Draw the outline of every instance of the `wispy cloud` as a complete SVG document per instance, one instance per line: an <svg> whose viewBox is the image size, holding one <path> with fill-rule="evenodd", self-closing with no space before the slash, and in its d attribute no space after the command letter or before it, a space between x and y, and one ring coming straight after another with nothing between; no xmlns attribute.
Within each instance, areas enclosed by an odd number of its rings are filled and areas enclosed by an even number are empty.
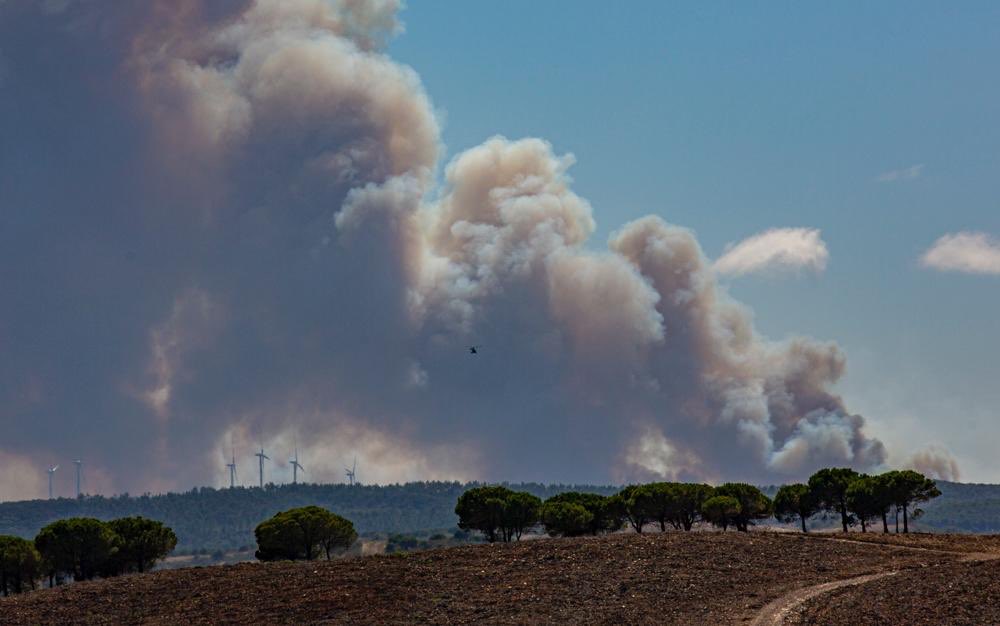
<svg viewBox="0 0 1000 626"><path fill-rule="evenodd" d="M917 164L906 168L898 169L885 172L879 175L874 179L878 182L885 183L893 182L916 179L921 175L925 165L923 164Z"/></svg>
<svg viewBox="0 0 1000 626"><path fill-rule="evenodd" d="M1000 241L986 233L978 232L961 232L943 235L923 254L920 260L922 266L942 271L951 271L978 274L987 274L1000 275Z"/></svg>
<svg viewBox="0 0 1000 626"><path fill-rule="evenodd" d="M826 244L821 238L819 229L801 228L774 228L752 236L738 243L728 245L724 254L715 262L714 267L717 272L728 275L739 276L751 273L807 269L820 272L825 269L829 256Z"/></svg>

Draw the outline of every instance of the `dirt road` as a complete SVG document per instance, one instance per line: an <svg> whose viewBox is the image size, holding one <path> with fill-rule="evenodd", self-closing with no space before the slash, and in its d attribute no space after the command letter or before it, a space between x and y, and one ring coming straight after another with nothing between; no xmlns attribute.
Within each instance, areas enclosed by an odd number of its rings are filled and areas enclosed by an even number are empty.
<svg viewBox="0 0 1000 626"><path fill-rule="evenodd" d="M785 624L798 622L799 612L810 600L842 588L856 586L899 575L900 570L890 570L883 572L871 574L804 587L788 593L767 604L753 619L750 626L780 626ZM891 544L881 544L909 551L920 551L956 557L958 562L963 563L989 561L1000 559L1000 553L992 552L968 552ZM836 538L823 538L819 540L853 544L873 542ZM930 565L928 567L940 567L950 563L948 560Z"/></svg>

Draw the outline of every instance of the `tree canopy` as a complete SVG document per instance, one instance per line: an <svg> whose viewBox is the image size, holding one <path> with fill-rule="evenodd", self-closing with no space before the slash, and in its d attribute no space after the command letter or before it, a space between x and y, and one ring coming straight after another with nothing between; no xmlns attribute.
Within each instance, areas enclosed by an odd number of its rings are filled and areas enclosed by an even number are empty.
<svg viewBox="0 0 1000 626"><path fill-rule="evenodd" d="M32 542L22 538L4 535L0 537L0 593L6 596L12 594L35 588L36 582L42 574L42 558Z"/></svg>
<svg viewBox="0 0 1000 626"><path fill-rule="evenodd" d="M774 512L775 518L784 523L790 523L799 519L803 533L807 532L806 520L818 511L818 506L815 498L807 485L799 483L781 486L774 498Z"/></svg>
<svg viewBox="0 0 1000 626"><path fill-rule="evenodd" d="M731 496L718 495L708 498L702 505L702 515L705 520L714 525L721 528L725 531L730 526L735 524L737 518L741 513L741 507L739 501L735 498Z"/></svg>
<svg viewBox="0 0 1000 626"><path fill-rule="evenodd" d="M313 560L325 554L328 560L340 550L347 550L358 538L352 522L321 507L313 505L293 509L279 513L258 525L255 530L258 547L256 558L262 561L285 560Z"/></svg>
<svg viewBox="0 0 1000 626"><path fill-rule="evenodd" d="M848 527L853 521L849 514L847 502L847 490L853 480L858 478L860 474L849 468L825 468L816 472L809 478L808 485L820 508L827 511L840 513L843 532L848 532Z"/></svg>
<svg viewBox="0 0 1000 626"><path fill-rule="evenodd" d="M590 533L594 518L593 514L580 504L566 501L558 502L546 501L543 505L541 511L542 522L548 534L571 537L584 535Z"/></svg>
<svg viewBox="0 0 1000 626"><path fill-rule="evenodd" d="M913 470L888 471L883 477L887 482L887 488L891 495L892 504L903 512L903 532L908 533L908 519L919 517L923 511L915 506L941 495L935 481Z"/></svg>
<svg viewBox="0 0 1000 626"><path fill-rule="evenodd" d="M106 523L119 538L118 549L109 560L108 571L117 574L149 571L157 561L162 559L173 551L177 543L177 538L173 530L165 526L162 522L138 516L115 519Z"/></svg>
<svg viewBox="0 0 1000 626"><path fill-rule="evenodd" d="M54 522L43 528L35 539L35 546L43 558L50 575L62 573L72 576L76 580L89 580L98 575L108 560L118 551L121 540L107 524L94 518L70 518Z"/></svg>
<svg viewBox="0 0 1000 626"><path fill-rule="evenodd" d="M713 493L717 496L730 497L736 500L739 504L739 509L731 521L739 531L747 532L750 526L755 524L756 520L766 519L772 515L772 502L758 487L744 483L726 483L715 488Z"/></svg>
<svg viewBox="0 0 1000 626"><path fill-rule="evenodd" d="M502 530L504 507L507 500L514 492L502 486L484 486L470 489L462 494L458 499L455 509L456 514L459 518L458 525L460 529L477 531L481 533L492 543L503 537Z"/></svg>

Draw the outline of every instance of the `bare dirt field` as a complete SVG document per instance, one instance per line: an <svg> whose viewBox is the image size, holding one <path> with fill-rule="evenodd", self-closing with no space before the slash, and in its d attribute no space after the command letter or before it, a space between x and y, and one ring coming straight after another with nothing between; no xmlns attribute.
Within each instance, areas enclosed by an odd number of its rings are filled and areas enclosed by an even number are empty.
<svg viewBox="0 0 1000 626"><path fill-rule="evenodd" d="M923 549L970 553L1000 553L1000 535L945 534L917 533L901 534L874 532L862 533L852 532L846 535L839 533L830 533L815 536L830 539L842 539L846 538L852 541L861 541L881 544L920 548Z"/></svg>
<svg viewBox="0 0 1000 626"><path fill-rule="evenodd" d="M329 562L258 564L254 563L167 571L71 585L0 600L0 624L93 623L213 624L218 623L585 623L750 624L768 603L799 588L891 570L916 581L954 566L962 571L973 564L949 565L961 555L875 544L839 541L782 533L673 533L622 534L593 538L531 541L507 545L481 545L388 556L374 556Z"/></svg>
<svg viewBox="0 0 1000 626"><path fill-rule="evenodd" d="M788 620L787 624L819 624L833 626L851 626L891 624L924 625L1000 625L1000 560L953 563L917 571L902 572L854 587L841 588L806 602L801 613Z"/></svg>

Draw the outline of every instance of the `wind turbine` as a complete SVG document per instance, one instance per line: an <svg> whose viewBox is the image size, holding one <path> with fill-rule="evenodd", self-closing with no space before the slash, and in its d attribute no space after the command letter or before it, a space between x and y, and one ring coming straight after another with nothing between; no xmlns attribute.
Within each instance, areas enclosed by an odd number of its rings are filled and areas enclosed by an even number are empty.
<svg viewBox="0 0 1000 626"><path fill-rule="evenodd" d="M346 475L349 481L349 486L354 486L356 479L356 456L354 459L353 468L345 468Z"/></svg>
<svg viewBox="0 0 1000 626"><path fill-rule="evenodd" d="M47 470L48 472L48 483L49 499L53 499L53 476L55 472L59 469L59 465L55 465Z"/></svg>
<svg viewBox="0 0 1000 626"><path fill-rule="evenodd" d="M235 487L236 472L235 451L233 448L232 453L232 459L231 463L225 465L229 469L230 475L231 489Z"/></svg>
<svg viewBox="0 0 1000 626"><path fill-rule="evenodd" d="M264 484L264 479L263 475L264 467L264 461L271 459L265 455L263 447L261 447L260 453L255 453L254 457L255 456L259 458L259 467L260 483L260 487L263 488Z"/></svg>
<svg viewBox="0 0 1000 626"><path fill-rule="evenodd" d="M295 449L295 456L293 459L289 460L289 464L293 467L293 484L297 484L297 472L300 470L304 472L303 466L299 463L298 459L297 446Z"/></svg>
<svg viewBox="0 0 1000 626"><path fill-rule="evenodd" d="M82 460L78 459L73 461L76 467L76 496L78 500L81 495L81 478Z"/></svg>

